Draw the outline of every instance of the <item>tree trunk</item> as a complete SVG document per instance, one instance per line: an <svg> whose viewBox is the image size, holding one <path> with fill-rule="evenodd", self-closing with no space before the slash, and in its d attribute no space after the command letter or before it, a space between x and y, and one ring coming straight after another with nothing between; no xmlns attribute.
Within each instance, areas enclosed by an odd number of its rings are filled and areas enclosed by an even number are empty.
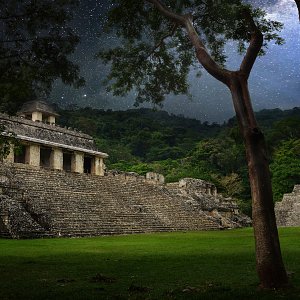
<svg viewBox="0 0 300 300"><path fill-rule="evenodd" d="M252 197L252 214L255 239L256 257L256 265L257 271L260 281L261 288L280 288L286 286L288 282L286 271L282 259L274 209L270 174L265 141L264 136L257 124L252 107L248 87L247 78L239 71L237 72L232 72L230 76L231 80L229 85L239 126L244 139Z"/></svg>

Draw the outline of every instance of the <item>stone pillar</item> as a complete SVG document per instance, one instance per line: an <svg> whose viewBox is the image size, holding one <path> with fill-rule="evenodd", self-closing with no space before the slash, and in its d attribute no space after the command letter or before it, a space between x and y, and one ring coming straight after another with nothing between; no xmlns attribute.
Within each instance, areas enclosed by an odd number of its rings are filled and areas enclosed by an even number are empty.
<svg viewBox="0 0 300 300"><path fill-rule="evenodd" d="M55 124L55 120L56 122L55 117L56 116L49 116L48 118L48 122L51 124Z"/></svg>
<svg viewBox="0 0 300 300"><path fill-rule="evenodd" d="M104 176L105 165L104 164L103 158L96 156L95 156L92 162L92 166L91 173L94 175L100 176Z"/></svg>
<svg viewBox="0 0 300 300"><path fill-rule="evenodd" d="M42 121L42 113L40 112L32 112L32 120L35 121Z"/></svg>
<svg viewBox="0 0 300 300"><path fill-rule="evenodd" d="M14 145L12 144L10 144L10 148L9 153L3 160L5 161L3 162L10 163L14 163Z"/></svg>
<svg viewBox="0 0 300 300"><path fill-rule="evenodd" d="M52 153L51 151L50 163L50 167L53 169L59 170L63 170L63 154L62 149L57 148L53 148Z"/></svg>
<svg viewBox="0 0 300 300"><path fill-rule="evenodd" d="M31 144L26 147L25 162L25 163L29 164L33 166L40 166L40 146L35 144Z"/></svg>
<svg viewBox="0 0 300 300"><path fill-rule="evenodd" d="M79 173L83 173L84 171L84 153L74 152L72 156L71 165L71 171L74 172Z"/></svg>

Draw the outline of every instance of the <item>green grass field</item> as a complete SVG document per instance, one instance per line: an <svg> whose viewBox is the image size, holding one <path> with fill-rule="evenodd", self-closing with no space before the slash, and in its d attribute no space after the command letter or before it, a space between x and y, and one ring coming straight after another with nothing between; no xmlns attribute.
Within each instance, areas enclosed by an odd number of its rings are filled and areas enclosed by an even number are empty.
<svg viewBox="0 0 300 300"><path fill-rule="evenodd" d="M252 228L238 230L180 233L172 233L68 239L10 240L0 239L0 299L147 299L300 299L300 228L280 228L280 236L284 260L288 271L293 272L291 279L294 288L287 291L259 291L257 287L258 281L255 270L255 263L254 242Z"/></svg>

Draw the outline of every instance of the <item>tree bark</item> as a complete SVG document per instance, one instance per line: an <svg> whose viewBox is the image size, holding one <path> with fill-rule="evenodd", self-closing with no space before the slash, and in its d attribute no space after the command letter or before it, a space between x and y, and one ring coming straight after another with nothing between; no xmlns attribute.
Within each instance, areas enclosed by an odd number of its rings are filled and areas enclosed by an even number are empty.
<svg viewBox="0 0 300 300"><path fill-rule="evenodd" d="M252 107L249 93L247 79L244 75L238 71L231 73L231 78L229 87L231 92L234 106L239 126L244 139L248 167L252 198L252 215L255 240L256 258L256 265L257 271L260 281L261 288L281 288L287 286L288 279L282 258L275 216L274 209L271 181L264 135L258 127Z"/></svg>

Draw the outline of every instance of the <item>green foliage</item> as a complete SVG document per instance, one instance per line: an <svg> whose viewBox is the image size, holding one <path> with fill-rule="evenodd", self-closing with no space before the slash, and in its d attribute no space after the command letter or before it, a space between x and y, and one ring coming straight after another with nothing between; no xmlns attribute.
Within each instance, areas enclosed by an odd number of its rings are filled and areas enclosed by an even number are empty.
<svg viewBox="0 0 300 300"><path fill-rule="evenodd" d="M70 127L75 127L96 137L97 137L97 143L102 151L106 151L110 154L109 163L115 163L121 160L131 161L140 160L144 162L150 162L158 160L164 160L169 158L176 159L186 156L195 146L199 139L213 135L220 131L220 125L203 123L199 121L171 115L163 111L155 111L148 109L121 111L105 111L88 108L65 111L60 112L62 117L60 121L62 125Z"/></svg>
<svg viewBox="0 0 300 300"><path fill-rule="evenodd" d="M11 148L11 145L13 145L17 154L20 150L20 146L18 142L15 137L15 136L12 132L8 132L3 124L0 123L0 162L1 162L7 157L10 152Z"/></svg>
<svg viewBox="0 0 300 300"><path fill-rule="evenodd" d="M0 124L0 157L0 161L3 161L4 158L6 158L10 151L10 141L9 137L3 135L1 134L5 131L5 127Z"/></svg>
<svg viewBox="0 0 300 300"><path fill-rule="evenodd" d="M275 151L273 161L270 166L273 176L272 181L274 197L274 200L277 201L281 200L284 193L291 192L295 184L300 184L300 139L291 139L281 143Z"/></svg>
<svg viewBox="0 0 300 300"><path fill-rule="evenodd" d="M243 187L242 180L238 174L236 173L230 173L230 174L220 178L219 181L223 188L228 196L233 197L234 197L241 194L243 191Z"/></svg>
<svg viewBox="0 0 300 300"><path fill-rule="evenodd" d="M119 46L108 49L101 49L98 56L103 62L110 65L111 71L106 82L115 95L125 95L132 89L136 94L136 105L147 100L160 106L166 94L187 94L189 87L187 79L191 68L199 68L199 63L195 55L195 51L184 29L178 24L165 17L156 7L147 1L139 1L115 0L109 12L106 24L106 31L117 36L122 41ZM175 1L167 0L163 2L168 9L177 14L182 15L190 14L193 18L193 26L215 61L222 67L227 59L224 48L227 41L237 41L238 51L243 52L250 40L250 32L248 18L249 12L264 37L264 46L261 52L263 55L269 41L273 40L278 44L282 44L283 40L277 34L282 28L282 23L266 19L266 15L261 9L252 9L250 5L246 4L239 0L223 0L215 1L187 0Z"/></svg>
<svg viewBox="0 0 300 300"><path fill-rule="evenodd" d="M39 1L29 0L22 1L16 0L0 0L0 4L1 8L0 13L0 88L0 110L12 113L19 107L21 103L30 99L34 99L39 96L48 94L55 79L60 78L64 83L79 86L83 84L83 80L79 75L79 67L71 61L68 57L74 50L79 41L78 37L74 31L70 26L70 21L72 18L72 10L77 3L77 0L58 0L54 1L48 0Z"/></svg>

